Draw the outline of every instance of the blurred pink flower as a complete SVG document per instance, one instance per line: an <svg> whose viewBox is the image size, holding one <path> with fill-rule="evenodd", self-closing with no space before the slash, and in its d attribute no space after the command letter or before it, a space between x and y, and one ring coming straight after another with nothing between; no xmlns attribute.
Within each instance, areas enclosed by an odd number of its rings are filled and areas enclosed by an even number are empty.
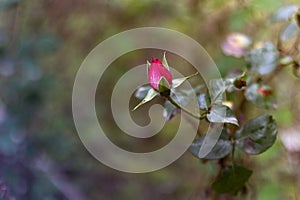
<svg viewBox="0 0 300 200"><path fill-rule="evenodd" d="M149 82L152 87L156 90L158 91L158 86L162 78L165 78L169 84L170 88L172 84L172 75L170 71L164 66L163 66L162 62L158 59L154 58L152 58L152 61L149 69L148 76Z"/></svg>
<svg viewBox="0 0 300 200"><path fill-rule="evenodd" d="M237 57L241 57L245 55L247 51L248 48L252 42L249 37L243 34L239 33L233 33L229 35L223 43L222 45L222 49L225 54Z"/></svg>
<svg viewBox="0 0 300 200"><path fill-rule="evenodd" d="M283 144L287 151L292 152L300 152L300 131L298 131L299 129L292 128L290 129L286 129L288 130L284 131L280 134L280 138Z"/></svg>

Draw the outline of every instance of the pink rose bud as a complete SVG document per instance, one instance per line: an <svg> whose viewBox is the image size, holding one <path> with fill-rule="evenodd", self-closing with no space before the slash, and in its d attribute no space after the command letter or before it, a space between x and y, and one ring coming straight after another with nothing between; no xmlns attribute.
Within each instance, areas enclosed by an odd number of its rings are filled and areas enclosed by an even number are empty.
<svg viewBox="0 0 300 200"><path fill-rule="evenodd" d="M172 75L170 71L165 67L164 67L162 63L159 59L153 58L148 72L148 77L150 85L156 90L159 91L159 84L162 78L164 78L168 83L171 88L172 82Z"/></svg>

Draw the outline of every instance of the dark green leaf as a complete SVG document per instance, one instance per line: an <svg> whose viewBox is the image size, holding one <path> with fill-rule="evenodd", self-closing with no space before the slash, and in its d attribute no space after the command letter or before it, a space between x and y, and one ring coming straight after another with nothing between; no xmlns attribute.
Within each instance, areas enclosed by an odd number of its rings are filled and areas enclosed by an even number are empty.
<svg viewBox="0 0 300 200"><path fill-rule="evenodd" d="M164 108L163 115L166 120L167 121L171 120L179 111L180 110L169 101L166 101L164 104Z"/></svg>
<svg viewBox="0 0 300 200"><path fill-rule="evenodd" d="M148 92L151 88L151 86L143 86L139 87L135 93L135 97L139 99L141 99L145 98Z"/></svg>
<svg viewBox="0 0 300 200"><path fill-rule="evenodd" d="M232 166L226 167L216 181L212 184L212 188L219 193L230 193L228 194L236 195L244 186L252 174L252 171L241 166L237 165L233 167Z"/></svg>
<svg viewBox="0 0 300 200"><path fill-rule="evenodd" d="M245 94L246 99L254 104L259 107L267 109L274 108L276 108L276 99L271 88L270 87L266 85L262 85L254 83L254 84L251 85L246 89Z"/></svg>
<svg viewBox="0 0 300 200"><path fill-rule="evenodd" d="M237 147L241 148L244 151L249 154L259 154L265 151L272 146L276 139L277 133L278 132L276 123L272 116L265 114L267 115L262 115L253 119L249 120L236 134L237 143Z"/></svg>
<svg viewBox="0 0 300 200"><path fill-rule="evenodd" d="M207 115L207 119L211 122L218 123L230 123L239 126L238 120L236 119L235 115L232 110L228 107L224 105L213 105L210 111Z"/></svg>
<svg viewBox="0 0 300 200"><path fill-rule="evenodd" d="M269 43L265 43L263 47L254 49L248 54L246 56L245 60L251 64L251 70L258 73L262 75L268 74L270 73L276 68L278 59L279 58L279 54L276 48L273 44L268 42Z"/></svg>
<svg viewBox="0 0 300 200"><path fill-rule="evenodd" d="M215 145L209 153L204 157L203 157L199 155L201 146L202 146L204 139L205 136L203 136L196 140L190 145L189 150L192 154L198 158L205 159L219 159L224 157L230 153L232 149L232 145L230 140L229 138L229 134L225 131L227 130L223 129L219 139Z"/></svg>

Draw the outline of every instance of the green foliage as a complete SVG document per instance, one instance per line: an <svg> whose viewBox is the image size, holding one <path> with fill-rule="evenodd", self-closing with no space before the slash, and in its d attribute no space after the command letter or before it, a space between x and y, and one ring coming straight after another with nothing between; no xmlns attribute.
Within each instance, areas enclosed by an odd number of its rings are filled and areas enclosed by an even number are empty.
<svg viewBox="0 0 300 200"><path fill-rule="evenodd" d="M222 96L226 90L226 86L224 81L221 79L214 79L209 81L209 88L211 103L214 104L221 104L222 102Z"/></svg>
<svg viewBox="0 0 300 200"><path fill-rule="evenodd" d="M265 114L266 115L259 116L246 122L242 128L237 132L236 136L237 142L237 146L241 148L242 150L248 154L258 154L262 153L272 146L274 143L276 139L277 133L278 132L276 123L272 116Z"/></svg>
<svg viewBox="0 0 300 200"><path fill-rule="evenodd" d="M226 130L227 129L223 129L219 139L211 151L204 157L200 156L200 149L203 144L203 143L205 136L203 136L197 139L193 142L189 148L189 150L192 154L198 158L203 159L212 160L224 158L226 156L232 151L232 145L230 140L229 139L229 135Z"/></svg>
<svg viewBox="0 0 300 200"><path fill-rule="evenodd" d="M176 88L195 75L173 80L171 94L164 103L164 118L168 121L179 112L180 109L201 120L204 116L209 123L225 123L226 125L221 134L216 136L213 132L208 131L207 136L201 136L190 145L189 150L193 155L200 159L209 160L215 160L226 159L231 152L233 164L235 146L241 149L246 153L252 155L263 153L274 144L278 132L276 123L272 116L265 114L245 122L239 130L227 125L228 124L239 126L238 120L234 112L227 106L223 104L223 97L226 93L241 92L245 97L245 99L255 104L256 106L268 109L276 107L275 97L272 88L260 82L259 77L273 72L277 66L279 61L279 53L273 44L269 43L265 43L263 47L257 48L250 51L245 58L251 65L249 72L245 72L228 76L226 79L214 79L209 81L209 92L198 93L197 98L200 110L204 111L200 117L184 109L184 107L189 101L188 91ZM213 183L212 188L219 193L227 193L235 195L243 188L247 180L251 177L252 171L238 165L234 167L230 166L225 166L217 180ZM218 137L218 139L208 154L202 155L206 137ZM141 87L135 95L139 97L144 93L145 87ZM165 88L169 90L167 81L165 79ZM168 66L165 54L164 55L164 63Z"/></svg>
<svg viewBox="0 0 300 200"><path fill-rule="evenodd" d="M213 105L210 110L208 114L207 113L207 118L210 122L217 123L228 123L233 124L237 126L239 126L238 120L237 120L235 115L232 110L228 107L224 105Z"/></svg>
<svg viewBox="0 0 300 200"><path fill-rule="evenodd" d="M161 95L167 97L170 95L170 85L167 80L163 77L162 77L159 82L158 86L158 90Z"/></svg>
<svg viewBox="0 0 300 200"><path fill-rule="evenodd" d="M245 184L252 174L252 171L241 166L237 165L235 166L229 166L222 170L221 174L216 181L212 184L212 188L219 193L227 193L235 195L236 194L243 188Z"/></svg>

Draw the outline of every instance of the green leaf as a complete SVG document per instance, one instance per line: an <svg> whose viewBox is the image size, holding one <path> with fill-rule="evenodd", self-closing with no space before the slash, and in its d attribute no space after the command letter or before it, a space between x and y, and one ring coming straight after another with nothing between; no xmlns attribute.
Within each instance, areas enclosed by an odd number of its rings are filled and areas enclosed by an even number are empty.
<svg viewBox="0 0 300 200"><path fill-rule="evenodd" d="M169 96L170 94L170 86L168 82L165 77L161 77L161 78L158 85L158 90L162 96Z"/></svg>
<svg viewBox="0 0 300 200"><path fill-rule="evenodd" d="M196 73L186 77L175 79L172 80L172 88L176 88L183 84L185 81L199 74L198 73L197 71Z"/></svg>
<svg viewBox="0 0 300 200"><path fill-rule="evenodd" d="M145 97L133 110L135 110L142 105L150 101L156 96L159 94L160 93L158 93L152 88L150 89L149 90L146 96Z"/></svg>
<svg viewBox="0 0 300 200"><path fill-rule="evenodd" d="M151 88L151 86L143 86L139 87L135 93L135 97L139 99L141 99L145 98L148 92Z"/></svg>
<svg viewBox="0 0 300 200"><path fill-rule="evenodd" d="M291 39L295 37L298 33L299 35L300 30L296 22L292 22L291 24L290 22L282 32L280 36L280 38L282 41L286 41Z"/></svg>
<svg viewBox="0 0 300 200"><path fill-rule="evenodd" d="M205 93L200 93L202 94L198 94L197 97L198 102L199 106L200 109L203 110L208 110L209 107L211 103L209 97L209 95Z"/></svg>
<svg viewBox="0 0 300 200"><path fill-rule="evenodd" d="M293 15L297 10L299 8L298 5L288 5L283 7L282 7L276 12L274 14L271 18L271 22L277 22L284 21L288 21Z"/></svg>
<svg viewBox="0 0 300 200"><path fill-rule="evenodd" d="M162 92L166 90L170 90L170 85L166 79L165 77L161 77L161 80L160 78L158 88L160 92Z"/></svg>
<svg viewBox="0 0 300 200"><path fill-rule="evenodd" d="M166 101L164 104L164 108L163 115L166 120L167 121L171 120L179 111L179 109L169 101Z"/></svg>
<svg viewBox="0 0 300 200"><path fill-rule="evenodd" d="M233 167L232 166L226 167L218 178L212 185L212 187L216 192L221 193L228 193L234 195L236 195L244 186L252 174L252 170L247 169L242 166L237 165Z"/></svg>
<svg viewBox="0 0 300 200"><path fill-rule="evenodd" d="M276 99L274 94L273 93L272 88L266 85L263 85L255 83L246 88L245 95L246 99L251 102L257 106L261 108L269 109L272 108L276 108L277 104L276 103ZM262 92L260 91L266 91L265 94Z"/></svg>
<svg viewBox="0 0 300 200"><path fill-rule="evenodd" d="M239 126L239 125L238 121L233 112L230 108L224 105L213 105L210 111L207 115L207 119L211 122L218 123L228 123L233 124Z"/></svg>
<svg viewBox="0 0 300 200"><path fill-rule="evenodd" d="M190 145L189 150L192 154L198 158L203 159L220 159L226 156L230 153L232 149L232 145L230 140L229 139L229 135L225 129L223 129L221 134L220 137L215 145L212 149L205 157L202 157L198 154L200 154L200 149L203 144L203 143L205 136L203 136L194 141L194 142Z"/></svg>
<svg viewBox="0 0 300 200"><path fill-rule="evenodd" d="M169 72L170 70L166 57L166 52L164 52L162 62L162 64Z"/></svg>
<svg viewBox="0 0 300 200"><path fill-rule="evenodd" d="M224 93L226 89L225 82L224 83L223 79L213 79L209 81L209 88L210 98L212 103L221 104L222 102L222 96Z"/></svg>
<svg viewBox="0 0 300 200"><path fill-rule="evenodd" d="M262 75L268 74L275 70L279 56L279 54L275 46L272 43L266 42L263 47L254 49L247 54L245 58L247 62L251 63L251 70Z"/></svg>
<svg viewBox="0 0 300 200"><path fill-rule="evenodd" d="M276 123L272 116L267 114L265 114L250 120L238 131L237 130L236 137L237 141L236 145L248 154L259 154L265 151L273 145L276 139L277 133L278 132Z"/></svg>

